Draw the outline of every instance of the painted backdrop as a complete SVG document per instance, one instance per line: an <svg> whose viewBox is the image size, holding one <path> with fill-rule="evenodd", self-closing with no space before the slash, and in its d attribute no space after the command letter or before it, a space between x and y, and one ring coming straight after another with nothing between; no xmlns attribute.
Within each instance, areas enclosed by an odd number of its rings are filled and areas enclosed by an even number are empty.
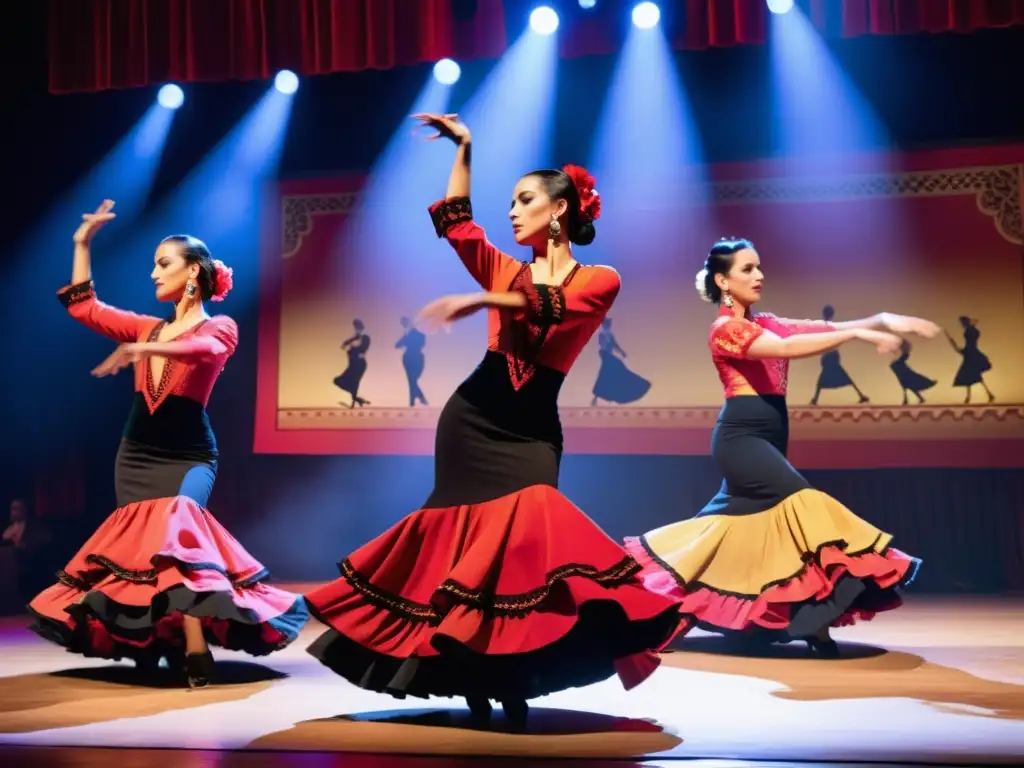
<svg viewBox="0 0 1024 768"><path fill-rule="evenodd" d="M776 162L711 167L706 182L651 199L599 185L605 209L594 245L576 251L580 261L615 266L624 286L604 328L592 340L565 382L560 401L568 453L705 453L722 395L705 342L716 310L700 301L692 285L708 246L722 235L749 237L759 249L767 279L761 308L786 317L850 319L885 310L922 315L940 323L947 335L933 341L912 341L898 358L882 358L868 345L852 344L821 358L794 362L789 382L794 461L805 466L988 466L1024 464L1024 243L1021 207L1024 146L869 158L803 168ZM434 234L426 208L432 199L407 199L399 192L365 210L363 178L283 182L271 192L263 252L256 451L283 453L431 453L438 410L484 355L486 340L482 315L456 325L450 333L423 336L409 320L423 304L445 293L476 289L452 250ZM519 257L503 207L475 212L496 245Z"/></svg>

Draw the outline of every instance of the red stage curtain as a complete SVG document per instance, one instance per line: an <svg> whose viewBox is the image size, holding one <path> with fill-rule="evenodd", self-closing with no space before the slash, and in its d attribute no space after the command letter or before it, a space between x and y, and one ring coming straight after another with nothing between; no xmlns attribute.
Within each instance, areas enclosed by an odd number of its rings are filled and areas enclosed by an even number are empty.
<svg viewBox="0 0 1024 768"><path fill-rule="evenodd" d="M391 68L451 57L462 60L499 57L525 21L529 5L518 0L49 0L50 91L64 93L144 86L150 83L262 79L285 67L304 75ZM827 34L846 36L957 31L1024 24L1024 0L797 0L818 28ZM667 35L677 50L765 42L770 19L764 0L675 0L661 3ZM613 54L624 35L628 3L618 0L602 0L593 12L579 12L574 3L562 4L570 13L561 27L563 55Z"/></svg>
<svg viewBox="0 0 1024 768"><path fill-rule="evenodd" d="M304 75L391 68L450 57L463 59L500 57L506 46L503 0L476 0L476 13L468 20L458 12L461 0L49 0L48 13L50 92L65 93L144 86L152 83L264 79L285 68Z"/></svg>

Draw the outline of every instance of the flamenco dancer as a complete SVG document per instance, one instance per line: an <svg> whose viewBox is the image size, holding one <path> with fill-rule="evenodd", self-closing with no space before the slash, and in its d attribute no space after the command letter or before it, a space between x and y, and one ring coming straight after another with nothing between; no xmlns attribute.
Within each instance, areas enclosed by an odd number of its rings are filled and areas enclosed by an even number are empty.
<svg viewBox="0 0 1024 768"><path fill-rule="evenodd" d="M173 303L173 314L165 320L117 309L97 300L91 280L90 243L96 232L115 216L110 199L84 218L74 237L72 281L57 294L73 318L122 345L92 373L106 377L134 364L135 394L116 459L115 484L118 507L58 575L58 582L35 597L29 607L37 633L75 653L109 659L132 658L140 668L156 668L162 657L172 669L183 669L190 689L210 684L215 669L209 643L261 656L282 648L295 639L309 615L301 597L264 584L268 572L205 509L217 472L217 447L205 407L217 377L237 346L237 326L229 316L208 316L203 301L223 299L232 286L231 270L213 258L204 243L185 234L166 237L156 249L152 274L158 300Z"/></svg>
<svg viewBox="0 0 1024 768"><path fill-rule="evenodd" d="M912 369L908 362L911 351L911 345L909 341L903 340L898 358L890 364L890 368L899 382L903 395L902 405L908 405L908 392L912 392L917 398L920 405L926 402L922 392L935 386L938 382Z"/></svg>
<svg viewBox="0 0 1024 768"><path fill-rule="evenodd" d="M821 355L820 360L821 369L814 394L810 402L811 405L817 405L822 391L828 389L840 389L851 386L857 394L861 404L869 402L869 398L860 389L853 380L842 364L839 351L834 349ZM826 324L832 324L834 316L834 309L830 304L823 308L822 316Z"/></svg>
<svg viewBox="0 0 1024 768"><path fill-rule="evenodd" d="M448 400L439 418L435 448L435 486L424 506L340 562L341 577L306 596L314 615L330 627L308 650L321 662L357 686L394 695L465 697L474 718L485 722L495 699L514 728L526 723L528 699L606 679L617 672L627 689L640 684L659 664L653 652L669 640L680 620L675 602L645 590L636 577L640 565L557 490L562 439L556 399L567 372L608 311L621 286L613 268L578 264L570 247L592 242L601 203L588 172L576 166L533 172L518 180L509 217L516 242L533 250L531 262L522 263L496 249L473 219L470 198L471 135L454 115L419 114L415 117L458 145L445 199L429 207L438 236L446 238L484 292L444 297L427 306L418 317L432 329L486 308L488 315L488 349L481 364Z"/></svg>
<svg viewBox="0 0 1024 768"><path fill-rule="evenodd" d="M348 358L348 363L344 372L334 379L335 385L349 394L351 399L348 407L352 408L356 405L363 407L371 402L359 396L358 393L362 378L365 374L368 366L366 355L370 347L371 340L369 335L365 333L365 324L358 318L353 320L354 335L342 342L341 349L346 351Z"/></svg>
<svg viewBox="0 0 1024 768"><path fill-rule="evenodd" d="M604 318L598 336L600 366L592 391L593 396L591 406L597 405L599 400L621 404L636 402L645 396L651 387L650 382L632 371L625 365L626 352L618 343L612 330L612 318Z"/></svg>
<svg viewBox="0 0 1024 768"><path fill-rule="evenodd" d="M958 346L956 342L948 332L944 332L952 348L962 356L962 361L956 373L953 383L953 387L964 387L966 392L964 404L971 403L972 387L979 383L987 395L990 403L995 401L995 397L982 376L991 370L992 366L988 356L980 350L979 345L980 333L977 320L964 316L960 316L959 321L963 329L964 342L962 347Z"/></svg>
<svg viewBox="0 0 1024 768"><path fill-rule="evenodd" d="M395 345L395 349L403 349L402 362L407 378L409 393L409 407L415 407L417 402L421 402L426 407L428 403L418 381L425 370L425 361L424 348L426 344L426 337L408 317L400 317L400 324L403 329L403 334Z"/></svg>
<svg viewBox="0 0 1024 768"><path fill-rule="evenodd" d="M695 282L703 300L721 306L708 338L711 354L727 398L712 437L711 453L725 477L720 491L696 516L626 540L626 547L644 566L643 580L648 589L680 601L683 633L695 626L724 634L740 632L768 641L805 640L811 652L836 658L840 652L828 628L872 618L875 613L896 608L902 603L897 588L913 580L921 562L889 546L892 537L861 519L830 496L812 488L787 460L788 414L785 399L789 360L819 355L854 339L872 343L880 354L895 354L903 340L896 333L915 333L932 339L940 329L926 320L890 314L846 322L796 321L751 311L761 294L763 279L759 256L750 241L739 239L716 242Z"/></svg>

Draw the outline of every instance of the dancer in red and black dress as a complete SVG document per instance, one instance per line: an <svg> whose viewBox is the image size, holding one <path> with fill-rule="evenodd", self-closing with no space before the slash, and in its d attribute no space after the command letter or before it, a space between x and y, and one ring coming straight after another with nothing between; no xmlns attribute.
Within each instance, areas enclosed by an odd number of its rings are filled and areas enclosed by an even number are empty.
<svg viewBox="0 0 1024 768"><path fill-rule="evenodd" d="M111 659L132 658L142 667L154 667L163 657L173 669L183 665L191 688L209 684L214 670L208 642L260 656L280 649L293 641L309 616L302 598L263 583L269 573L205 509L216 475L218 450L205 408L215 382L237 344L237 326L229 316L207 316L203 300L221 300L231 288L231 272L198 240L186 235L167 237L156 250L152 275L158 300L174 302L174 314L166 320L119 310L97 300L91 280L90 241L97 230L113 217L113 201L105 201L94 214L87 214L76 234L71 284L57 294L73 318L122 345L92 373L98 376L110 375L134 363L135 396L116 459L115 486L118 507L58 575L59 582L40 593L29 605L36 632L78 654Z"/></svg>
<svg viewBox="0 0 1024 768"><path fill-rule="evenodd" d="M812 487L787 460L788 420L786 397L789 360L820 355L856 338L874 344L881 354L896 354L903 340L895 333L914 333L933 338L940 328L927 320L887 314L847 322L795 321L753 311L763 282L759 256L749 240L727 240L716 243L697 277L697 290L705 301L722 305L708 337L711 354L727 397L712 438L711 451L724 476L721 490L698 515L626 540L626 548L645 565L643 580L650 590L680 600L684 632L695 626L722 633L741 632L769 640L803 639L820 656L835 657L839 648L829 635L829 627L870 619L875 613L900 606L897 588L913 580L920 561L890 547L892 537L861 519L836 500Z"/></svg>
<svg viewBox="0 0 1024 768"><path fill-rule="evenodd" d="M669 639L679 620L675 603L643 589L635 576L640 565L557 490L562 441L556 398L567 372L610 308L621 286L617 272L605 266L582 266L573 259L569 243L584 245L592 241L600 203L588 173L578 167L533 172L518 181L510 214L516 242L533 248L533 263L521 263L496 249L473 219L469 196L470 132L452 116L422 115L422 120L459 145L446 197L429 208L439 237L445 237L485 292L441 298L421 312L421 323L446 323L484 308L488 310L489 347L481 364L448 400L439 419L435 451L435 486L424 506L340 562L341 578L306 595L314 615L331 627L308 650L323 663L357 686L397 696L464 696L476 718L487 718L496 699L514 725L526 720L528 699L605 679L617 672L628 689L646 678L657 666L656 650Z"/></svg>

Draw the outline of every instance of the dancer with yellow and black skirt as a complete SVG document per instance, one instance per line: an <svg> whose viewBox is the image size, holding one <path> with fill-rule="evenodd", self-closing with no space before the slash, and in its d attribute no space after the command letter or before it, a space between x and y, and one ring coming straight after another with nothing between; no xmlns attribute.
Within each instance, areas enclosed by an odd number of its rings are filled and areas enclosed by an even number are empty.
<svg viewBox="0 0 1024 768"><path fill-rule="evenodd" d="M470 202L470 133L454 116L422 115L417 117L459 146L446 197L430 208L438 236L446 238L485 292L444 297L425 308L419 322L443 325L482 309L488 311L489 345L482 362L444 405L436 432L434 488L424 506L340 562L341 577L306 596L314 615L330 627L308 651L352 684L398 697L462 696L477 719L488 719L494 699L514 726L525 723L529 699L567 688L595 683L617 673L627 689L641 682L658 666L657 651L672 635L680 620L674 601L645 590L636 577L640 565L557 490L563 442L556 399L568 371L609 310L620 288L619 275L611 268L576 263L569 244L585 245L593 239L601 202L586 171L575 166L529 173L518 182L510 215L516 243L533 248L533 262L521 263L493 247L473 218Z"/></svg>
<svg viewBox="0 0 1024 768"><path fill-rule="evenodd" d="M771 641L805 640L811 651L828 658L840 653L828 630L902 605L897 589L913 581L920 562L890 546L891 536L856 516L835 499L813 488L787 459L788 417L786 395L789 360L821 354L855 339L874 344L880 354L897 354L903 341L897 333L915 333L932 339L940 332L937 325L922 319L888 314L846 322L795 321L753 311L764 281L757 252L748 240L722 240L713 247L695 283L703 300L720 305L719 315L710 329L709 348L727 398L712 437L711 454L725 476L720 491L696 516L626 540L626 548L644 565L643 582L651 591L679 600L683 633L696 626L720 633L743 633Z"/></svg>

